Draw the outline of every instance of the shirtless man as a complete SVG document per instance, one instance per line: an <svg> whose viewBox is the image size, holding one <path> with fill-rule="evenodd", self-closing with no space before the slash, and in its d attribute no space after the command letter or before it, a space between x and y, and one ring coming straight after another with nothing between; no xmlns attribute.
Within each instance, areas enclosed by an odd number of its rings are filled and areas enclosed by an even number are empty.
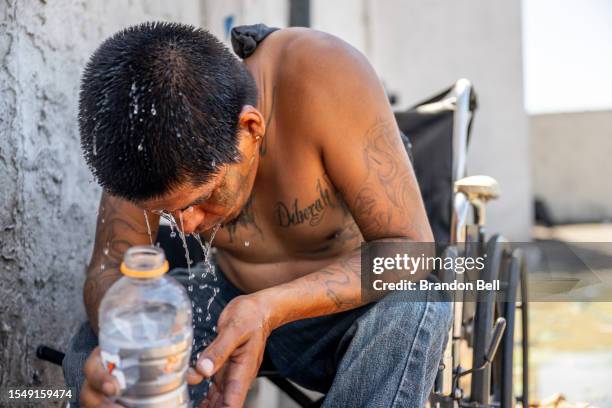
<svg viewBox="0 0 612 408"><path fill-rule="evenodd" d="M383 88L366 59L349 45L330 35L306 29L282 29L268 34L263 28L234 32L235 46L253 53L241 62L207 31L177 24L147 24L127 29L104 42L89 62L83 79L80 103L80 128L85 157L103 189L94 250L86 276L84 299L94 340L84 340L83 327L74 338L63 366L68 384L80 387L80 403L87 407L113 406L109 397L119 390L112 377L102 369L96 342L98 305L107 288L120 277L118 267L128 246L150 243L142 210L146 210L155 235L162 210L183 221L184 233L200 233L206 238L215 224L223 224L214 241L221 291L212 313L219 335L202 351L196 365L187 375L191 385L213 376L214 384L206 395L195 395L206 406L242 407L251 381L256 377L265 348L281 374L307 387L326 393L325 407L422 407L431 388L450 322L450 306L443 302L409 302L396 292L367 305L360 296L360 243L392 239L430 243L433 239L415 177Z"/></svg>

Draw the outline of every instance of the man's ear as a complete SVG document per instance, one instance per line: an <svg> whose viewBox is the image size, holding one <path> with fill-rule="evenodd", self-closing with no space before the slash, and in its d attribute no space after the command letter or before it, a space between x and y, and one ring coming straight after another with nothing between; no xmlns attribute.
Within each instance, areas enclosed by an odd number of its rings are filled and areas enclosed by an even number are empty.
<svg viewBox="0 0 612 408"><path fill-rule="evenodd" d="M246 131L250 134L254 141L258 141L264 137L265 131L265 121L263 115L254 107L250 105L244 105L240 114L239 119L239 126L242 131Z"/></svg>

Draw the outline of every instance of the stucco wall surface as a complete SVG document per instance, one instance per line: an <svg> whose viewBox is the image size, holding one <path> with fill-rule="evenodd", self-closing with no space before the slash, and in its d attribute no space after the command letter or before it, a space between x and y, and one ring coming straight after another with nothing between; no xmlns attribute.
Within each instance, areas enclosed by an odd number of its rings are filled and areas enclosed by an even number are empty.
<svg viewBox="0 0 612 408"><path fill-rule="evenodd" d="M35 349L42 342L64 350L73 330L84 317L81 295L84 271L92 246L99 191L81 157L76 117L80 73L88 57L104 38L123 26L149 20L174 20L199 25L201 17L199 2L187 1L157 1L0 0L0 336L0 390L18 386L63 386L60 368L36 360Z"/></svg>

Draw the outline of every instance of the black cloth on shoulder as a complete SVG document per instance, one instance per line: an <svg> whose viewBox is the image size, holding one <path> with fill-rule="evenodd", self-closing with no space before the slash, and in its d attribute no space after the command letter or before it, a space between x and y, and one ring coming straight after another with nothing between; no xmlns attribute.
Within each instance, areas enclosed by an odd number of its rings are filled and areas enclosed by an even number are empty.
<svg viewBox="0 0 612 408"><path fill-rule="evenodd" d="M231 33L231 41L233 50L240 58L245 59L254 53L259 43L260 43L272 32L279 30L279 28L269 27L263 24L257 24L253 25L245 25L232 28Z"/></svg>

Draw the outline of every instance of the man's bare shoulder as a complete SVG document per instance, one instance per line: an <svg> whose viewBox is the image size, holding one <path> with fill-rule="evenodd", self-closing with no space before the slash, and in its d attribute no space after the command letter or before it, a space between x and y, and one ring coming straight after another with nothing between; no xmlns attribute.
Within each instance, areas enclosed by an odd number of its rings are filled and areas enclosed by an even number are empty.
<svg viewBox="0 0 612 408"><path fill-rule="evenodd" d="M311 84L313 80L327 82L336 81L340 78L365 77L375 75L369 63L363 54L348 43L339 38L327 33L307 28L288 28L277 31L271 35L271 46L275 48L277 71L280 80L288 80L294 83Z"/></svg>
<svg viewBox="0 0 612 408"><path fill-rule="evenodd" d="M323 135L322 128L335 133L335 127L344 126L340 118L354 116L368 100L386 100L379 78L364 55L349 44L333 35L310 29L298 28L288 28L274 33L270 36L271 46L276 48L274 61L267 61L274 64L277 72L276 83L279 99L283 106L291 110L291 116L295 126L309 129L310 137L314 136L312 132Z"/></svg>

